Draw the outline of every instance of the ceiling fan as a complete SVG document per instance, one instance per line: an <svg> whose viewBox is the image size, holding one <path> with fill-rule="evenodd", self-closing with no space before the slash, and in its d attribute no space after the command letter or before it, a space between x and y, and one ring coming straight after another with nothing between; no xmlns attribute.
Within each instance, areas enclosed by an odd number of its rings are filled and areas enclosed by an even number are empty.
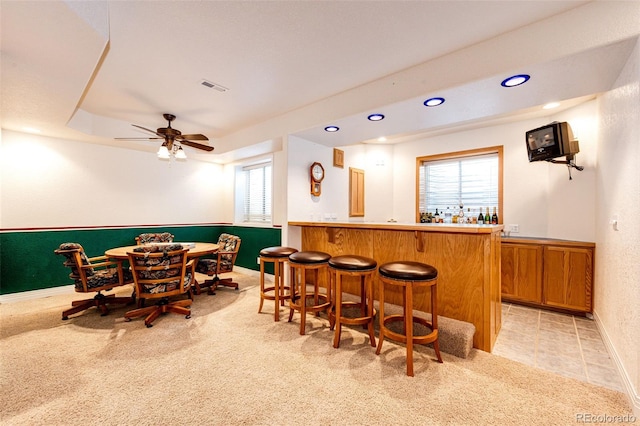
<svg viewBox="0 0 640 426"><path fill-rule="evenodd" d="M135 124L131 125L135 127L156 135L158 137L140 138L115 138L122 140L134 140L139 139L152 140L156 140L160 139L164 140L163 144L158 152L158 156L165 159L169 158L169 153L173 153L178 158L186 158L181 146L183 145L206 151L213 151L214 147L193 141L206 141L210 140L203 134L182 134L180 130L171 127L171 122L176 119L176 115L166 113L162 115L168 123L166 127L159 128L155 131Z"/></svg>

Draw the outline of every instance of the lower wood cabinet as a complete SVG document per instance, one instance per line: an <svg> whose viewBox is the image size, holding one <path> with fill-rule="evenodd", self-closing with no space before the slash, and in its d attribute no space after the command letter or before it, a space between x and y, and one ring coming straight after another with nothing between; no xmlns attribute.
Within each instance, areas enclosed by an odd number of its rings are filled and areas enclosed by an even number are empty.
<svg viewBox="0 0 640 426"><path fill-rule="evenodd" d="M588 313L592 312L593 265L595 244L562 240L506 237L502 239L501 260L501 281L502 297L504 301L575 312Z"/></svg>

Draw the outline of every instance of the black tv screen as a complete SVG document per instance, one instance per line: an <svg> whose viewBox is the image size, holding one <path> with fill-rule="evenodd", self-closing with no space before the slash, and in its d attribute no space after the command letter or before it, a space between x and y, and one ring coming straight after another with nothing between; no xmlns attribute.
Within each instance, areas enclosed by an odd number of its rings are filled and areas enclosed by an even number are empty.
<svg viewBox="0 0 640 426"><path fill-rule="evenodd" d="M573 134L568 122L555 122L526 132L526 145L530 162L537 161L547 161L559 157L578 153L577 142L573 140Z"/></svg>

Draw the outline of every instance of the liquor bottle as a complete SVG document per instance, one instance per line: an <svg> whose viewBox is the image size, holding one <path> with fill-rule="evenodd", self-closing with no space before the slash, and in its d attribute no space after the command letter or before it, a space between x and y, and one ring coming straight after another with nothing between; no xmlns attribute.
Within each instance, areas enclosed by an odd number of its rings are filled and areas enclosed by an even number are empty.
<svg viewBox="0 0 640 426"><path fill-rule="evenodd" d="M435 223L439 223L440 219L440 217L437 207L436 210L434 217L435 221Z"/></svg>
<svg viewBox="0 0 640 426"><path fill-rule="evenodd" d="M484 224L484 217L482 213L482 208L479 208L479 214L477 220L477 224L480 225Z"/></svg>
<svg viewBox="0 0 640 426"><path fill-rule="evenodd" d="M451 211L449 207L447 207L446 211L444 214L445 218L444 222L448 224L452 223L452 215Z"/></svg>
<svg viewBox="0 0 640 426"><path fill-rule="evenodd" d="M484 217L484 223L486 224L490 224L491 222L491 217L489 211L489 207L486 207L486 213Z"/></svg>
<svg viewBox="0 0 640 426"><path fill-rule="evenodd" d="M491 219L491 223L494 224L498 224L498 219L496 207L494 207L493 212L493 214Z"/></svg>
<svg viewBox="0 0 640 426"><path fill-rule="evenodd" d="M468 224L472 223L471 211L469 207L468 206L466 221L467 225Z"/></svg>

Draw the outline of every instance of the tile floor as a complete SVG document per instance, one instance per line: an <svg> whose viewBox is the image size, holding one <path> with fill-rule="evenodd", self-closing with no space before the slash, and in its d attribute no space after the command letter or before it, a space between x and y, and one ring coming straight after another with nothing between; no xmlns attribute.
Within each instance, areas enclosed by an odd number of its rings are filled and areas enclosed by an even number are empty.
<svg viewBox="0 0 640 426"><path fill-rule="evenodd" d="M608 353L594 321L588 318L564 314L507 303L503 303L502 327L494 346L494 354L559 374L623 392L623 388L616 368Z"/></svg>

